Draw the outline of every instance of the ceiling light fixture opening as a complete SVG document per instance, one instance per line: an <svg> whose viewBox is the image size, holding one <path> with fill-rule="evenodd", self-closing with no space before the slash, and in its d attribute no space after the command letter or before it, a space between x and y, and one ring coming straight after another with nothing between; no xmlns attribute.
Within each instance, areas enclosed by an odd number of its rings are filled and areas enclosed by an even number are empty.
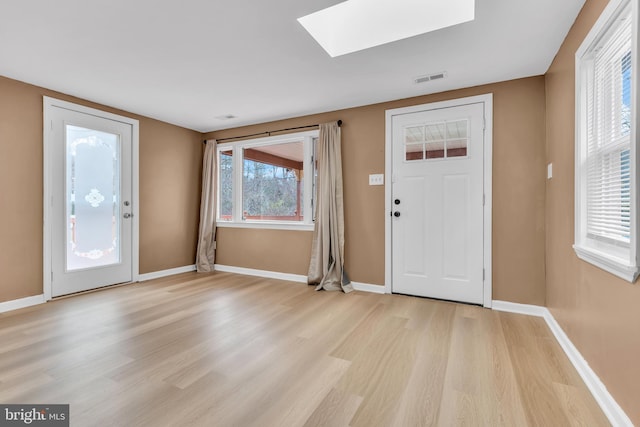
<svg viewBox="0 0 640 427"><path fill-rule="evenodd" d="M475 18L475 0L348 0L333 6L299 18L298 21L327 52L331 57L335 57L459 24L471 21Z"/></svg>
<svg viewBox="0 0 640 427"><path fill-rule="evenodd" d="M228 120L232 119L237 118L237 116L230 114L225 114L227 115L216 116L215 118L218 120Z"/></svg>

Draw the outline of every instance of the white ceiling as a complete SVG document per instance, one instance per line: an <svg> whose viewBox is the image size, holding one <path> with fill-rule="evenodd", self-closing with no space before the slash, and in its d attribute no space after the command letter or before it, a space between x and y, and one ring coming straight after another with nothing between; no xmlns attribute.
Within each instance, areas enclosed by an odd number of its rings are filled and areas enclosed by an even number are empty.
<svg viewBox="0 0 640 427"><path fill-rule="evenodd" d="M470 22L332 59L297 22L297 18L340 2L336 0L98 0L3 0L0 4L0 75L23 81L203 132L339 109L517 78L544 74L585 0L476 0L476 19ZM414 77L447 71L446 79L420 84L413 84ZM238 118L222 120L228 113Z"/></svg>

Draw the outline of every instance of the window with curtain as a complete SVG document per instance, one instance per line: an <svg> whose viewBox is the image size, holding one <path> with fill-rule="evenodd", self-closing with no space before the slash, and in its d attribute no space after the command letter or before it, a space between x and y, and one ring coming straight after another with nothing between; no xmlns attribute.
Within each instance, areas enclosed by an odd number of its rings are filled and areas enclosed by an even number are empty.
<svg viewBox="0 0 640 427"><path fill-rule="evenodd" d="M218 207L217 218L219 227L235 227L301 229L311 230L313 226L313 195L315 168L313 153L314 142L317 138L318 130L291 134L254 139L218 145Z"/></svg>
<svg viewBox="0 0 640 427"><path fill-rule="evenodd" d="M635 161L636 155L635 142L635 63L637 56L634 50L634 21L637 17L637 5L625 0L611 2L583 43L576 55L576 226L574 249L579 257L632 282L638 274L638 266L635 258L637 241L635 219L637 214L636 209Z"/></svg>

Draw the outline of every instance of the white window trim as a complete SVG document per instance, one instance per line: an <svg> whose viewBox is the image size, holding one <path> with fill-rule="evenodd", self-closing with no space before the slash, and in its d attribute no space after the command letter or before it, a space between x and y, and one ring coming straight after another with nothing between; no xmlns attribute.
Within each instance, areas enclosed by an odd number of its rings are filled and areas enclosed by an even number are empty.
<svg viewBox="0 0 640 427"><path fill-rule="evenodd" d="M620 11L629 4L630 0L611 0L575 54L576 91L575 108L575 213L574 250L579 258L632 283L637 279L640 269L637 259L638 232L637 219L640 206L637 191L638 150L636 146L637 142L637 125L640 121L637 105L638 79L638 67L639 63L638 52L638 1L632 1L632 76L631 95L632 115L631 119L630 178L631 185L630 204L630 244L628 250L599 242L586 236L586 172L582 166L586 155L586 101L584 94L584 87L586 76L582 65L585 55L589 53L593 45L608 28Z"/></svg>
<svg viewBox="0 0 640 427"><path fill-rule="evenodd" d="M242 208L236 208L243 205L242 193L243 163L242 149L251 148L275 144L304 141L304 156L303 167L305 171L313 171L313 151L312 139L318 137L320 130L312 130L303 132L274 136L218 144L217 148L219 160L221 151L228 151L231 146L233 153L233 200L232 221L220 220L220 202L216 199L216 226L223 228L279 229L284 230L313 231L314 227L312 205L313 179L304 179L304 221L292 221L247 220L242 218ZM220 182L220 171L218 167L216 182L217 187Z"/></svg>

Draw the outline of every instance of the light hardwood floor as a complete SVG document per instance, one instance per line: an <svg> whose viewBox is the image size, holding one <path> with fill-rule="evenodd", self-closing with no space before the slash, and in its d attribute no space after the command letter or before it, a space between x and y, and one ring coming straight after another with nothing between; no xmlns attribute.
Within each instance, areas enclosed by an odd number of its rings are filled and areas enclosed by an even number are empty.
<svg viewBox="0 0 640 427"><path fill-rule="evenodd" d="M72 426L445 426L593 426L609 424L542 319L488 310L478 307L397 295L317 292L302 284L223 273L187 274L90 293L0 315L0 403L70 403Z"/></svg>

